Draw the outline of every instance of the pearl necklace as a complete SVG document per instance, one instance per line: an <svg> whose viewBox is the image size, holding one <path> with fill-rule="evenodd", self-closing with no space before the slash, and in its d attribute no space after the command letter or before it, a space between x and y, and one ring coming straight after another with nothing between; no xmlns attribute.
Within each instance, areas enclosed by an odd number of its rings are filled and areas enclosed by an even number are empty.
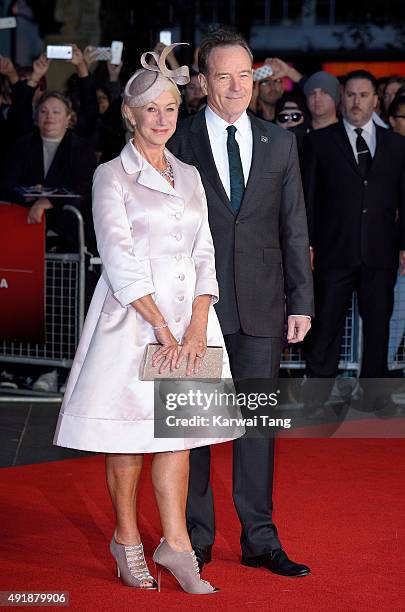
<svg viewBox="0 0 405 612"><path fill-rule="evenodd" d="M172 184L173 182L174 184L174 174L173 169L171 164L165 155L164 154L164 159L166 164L166 168L162 171L158 170L159 174L164 178L168 178Z"/></svg>
<svg viewBox="0 0 405 612"><path fill-rule="evenodd" d="M171 164L163 152L163 155L166 166L165 170L161 171L157 168L149 161L148 163L154 167L157 172L164 178L168 178L171 184L174 185L174 174L173 169ZM135 139L132 140L134 146L142 156L143 158L147 160L147 156L142 153L142 148L135 141Z"/></svg>

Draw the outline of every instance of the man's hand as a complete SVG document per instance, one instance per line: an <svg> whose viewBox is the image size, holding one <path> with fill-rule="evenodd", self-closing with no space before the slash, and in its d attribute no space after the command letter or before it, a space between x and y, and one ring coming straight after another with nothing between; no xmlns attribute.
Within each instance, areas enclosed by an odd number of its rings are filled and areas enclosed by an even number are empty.
<svg viewBox="0 0 405 612"><path fill-rule="evenodd" d="M45 210L53 208L51 202L46 198L38 198L29 211L27 219L27 223L30 224L41 223L43 215Z"/></svg>
<svg viewBox="0 0 405 612"><path fill-rule="evenodd" d="M13 85L18 82L19 78L13 63L10 58L0 56L0 73L8 78L9 82Z"/></svg>
<svg viewBox="0 0 405 612"><path fill-rule="evenodd" d="M88 65L95 63L99 62L96 58L97 53L97 49L95 46L89 45L84 49L83 54L83 58L87 64Z"/></svg>
<svg viewBox="0 0 405 612"><path fill-rule="evenodd" d="M153 50L155 52L159 54L160 55L165 48L166 46L165 44L159 41L160 42L157 42Z"/></svg>
<svg viewBox="0 0 405 612"><path fill-rule="evenodd" d="M295 343L302 342L311 327L311 319L305 316L293 315L288 316L288 322L287 341L290 343Z"/></svg>
<svg viewBox="0 0 405 612"><path fill-rule="evenodd" d="M279 58L266 58L265 63L271 66L273 70L273 74L270 78L275 79L273 80L280 79L286 77L290 78L294 82L296 83L300 81L303 75L294 68L290 66L284 61Z"/></svg>
<svg viewBox="0 0 405 612"><path fill-rule="evenodd" d="M85 60L82 52L76 44L72 44L72 59L66 61L71 64L75 66L79 77L87 77L89 74L88 67Z"/></svg>
<svg viewBox="0 0 405 612"><path fill-rule="evenodd" d="M314 271L314 251L313 247L310 246L309 248L310 264L312 272Z"/></svg>
<svg viewBox="0 0 405 612"><path fill-rule="evenodd" d="M405 251L400 251L399 257L400 273L399 271L400 276L405 276Z"/></svg>
<svg viewBox="0 0 405 612"><path fill-rule="evenodd" d="M46 54L41 54L33 63L32 73L30 77L27 82L29 86L37 88L38 84L41 79L47 72L50 66L51 60L47 59Z"/></svg>

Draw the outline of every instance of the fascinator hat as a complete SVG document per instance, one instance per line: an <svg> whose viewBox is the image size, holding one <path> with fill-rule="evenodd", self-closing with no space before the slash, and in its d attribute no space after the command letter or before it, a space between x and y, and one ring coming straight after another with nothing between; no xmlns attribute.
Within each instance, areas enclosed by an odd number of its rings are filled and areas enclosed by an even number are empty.
<svg viewBox="0 0 405 612"><path fill-rule="evenodd" d="M187 66L182 66L176 69L169 69L166 64L166 59L168 55L176 46L189 43L176 43L166 46L160 55L153 51L144 53L141 57L141 61L142 69L137 70L133 76L128 81L125 87L123 103L130 108L135 108L143 106L153 101L172 85L186 85L189 81L189 70ZM155 59L156 64L149 64L146 58L150 55Z"/></svg>

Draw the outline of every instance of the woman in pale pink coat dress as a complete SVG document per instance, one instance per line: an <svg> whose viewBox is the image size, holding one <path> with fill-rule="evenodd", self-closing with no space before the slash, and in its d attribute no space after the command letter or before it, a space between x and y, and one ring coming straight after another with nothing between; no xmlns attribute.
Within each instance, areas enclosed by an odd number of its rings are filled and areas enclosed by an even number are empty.
<svg viewBox="0 0 405 612"><path fill-rule="evenodd" d="M153 453L152 475L164 536L154 554L154 560L160 569L166 567L175 575L183 589L190 593L209 594L217 590L199 577L198 566L187 532L185 518L190 448L225 441L221 439L185 438L154 438L154 383L140 380L139 375L146 344L156 342L162 344L154 358L162 371L187 361L189 374L199 369L208 345L225 345L213 304L218 298L213 245L208 223L207 205L200 177L196 169L181 162L165 149L165 144L175 131L180 95L175 83L182 84L188 81L188 68L168 71L164 62L170 47L157 57L157 66L149 66L142 55L143 69L136 72L125 88L123 114L134 135L119 157L99 167L95 174L93 190L93 214L98 246L103 265L103 272L93 297L70 376L55 435L56 445L106 453L107 482L116 514L116 529L109 548L117 563L118 574L127 586L152 589L157 587L145 561L136 516L136 497L144 453ZM223 378L231 378L227 356L224 348ZM232 438L239 437L243 432L235 427Z"/></svg>

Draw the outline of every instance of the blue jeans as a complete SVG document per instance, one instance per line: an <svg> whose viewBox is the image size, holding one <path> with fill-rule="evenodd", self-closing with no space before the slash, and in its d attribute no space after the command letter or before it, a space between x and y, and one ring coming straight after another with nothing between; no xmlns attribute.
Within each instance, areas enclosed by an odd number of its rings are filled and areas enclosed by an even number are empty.
<svg viewBox="0 0 405 612"><path fill-rule="evenodd" d="M395 363L397 352L403 338L405 330L405 276L400 276L398 271L397 280L394 291L394 306L392 316L390 322L389 351L388 349L388 364ZM403 361L403 359L399 359L399 361Z"/></svg>

